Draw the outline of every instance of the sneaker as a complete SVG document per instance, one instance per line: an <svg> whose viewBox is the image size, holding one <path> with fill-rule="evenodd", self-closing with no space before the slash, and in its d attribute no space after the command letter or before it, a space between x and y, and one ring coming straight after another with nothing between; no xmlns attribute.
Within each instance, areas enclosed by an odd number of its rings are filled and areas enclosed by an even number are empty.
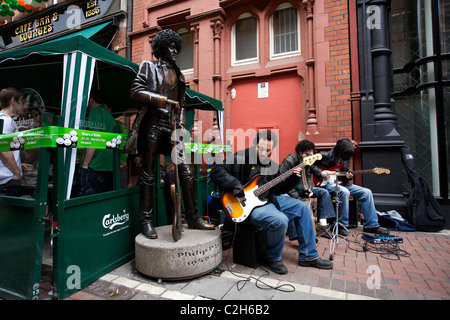
<svg viewBox="0 0 450 320"><path fill-rule="evenodd" d="M276 273L281 275L289 273L287 268L281 260L278 261L268 262L268 265L272 271Z"/></svg>
<svg viewBox="0 0 450 320"><path fill-rule="evenodd" d="M371 233L380 235L384 236L388 236L390 233L390 231L384 228L380 227L375 227L373 228L363 228L363 232Z"/></svg>
<svg viewBox="0 0 450 320"><path fill-rule="evenodd" d="M299 261L299 266L306 267L314 267L320 269L332 269L333 267L333 263L327 260L323 260L320 257L315 260L309 261Z"/></svg>

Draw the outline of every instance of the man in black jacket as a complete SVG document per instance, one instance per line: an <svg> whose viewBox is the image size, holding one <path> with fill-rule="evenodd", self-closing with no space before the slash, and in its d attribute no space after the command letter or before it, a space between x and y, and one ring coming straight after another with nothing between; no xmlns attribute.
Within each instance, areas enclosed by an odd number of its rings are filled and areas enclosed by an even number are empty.
<svg viewBox="0 0 450 320"><path fill-rule="evenodd" d="M292 197L298 199L312 197L317 199L317 212L318 222L316 226L318 230L318 234L322 234L329 238L328 233L324 232L328 227L327 218L335 218L335 210L333 206L331 197L329 192L323 188L318 187L314 187L312 179L312 172L321 171L314 164L305 168L302 173L302 182L287 193ZM283 173L302 163L304 157L311 156L317 152L314 143L306 139L299 142L295 148L295 152L287 156L283 161L280 167L280 172ZM296 238L296 232L291 223L290 223L288 228L289 238ZM339 233L344 236L348 236L349 234L345 228L339 228Z"/></svg>
<svg viewBox="0 0 450 320"><path fill-rule="evenodd" d="M366 232L384 235L389 234L388 230L379 226L377 213L375 208L373 196L371 190L351 183L353 175L349 168L350 166L350 160L354 154L354 147L353 142L348 139L341 139L336 142L335 147L329 151L325 152L321 152L322 158L317 165L323 168L330 168L339 167L343 167L339 170L347 175L338 178L340 182L338 193L340 203L339 208L339 221L347 228L349 219L349 199L350 195L361 201L361 208L364 219L363 227L363 231ZM319 178L329 179L330 175L325 173L319 168L312 172ZM337 181L328 183L325 187L331 194L336 194L334 189Z"/></svg>
<svg viewBox="0 0 450 320"><path fill-rule="evenodd" d="M309 209L304 202L290 197L286 193L298 184L301 168L296 168L293 174L275 186L268 190L266 194L261 196L268 201L264 206L254 208L246 222L263 229L267 231L266 257L270 269L279 274L286 274L288 270L281 260L282 251L284 246L286 232L289 221L294 221L298 235L299 249L299 266L310 266L322 269L331 269L333 265L328 261L322 260L317 252L313 225ZM216 164L213 168L210 175L211 179L222 191L233 192L234 196L242 202L245 198L244 185L252 180L258 175L262 176L257 185L261 185L272 180L280 175L277 164L269 158L273 149L277 143L276 136L272 131L262 130L257 135L254 142L254 147L241 151L227 158L224 164Z"/></svg>

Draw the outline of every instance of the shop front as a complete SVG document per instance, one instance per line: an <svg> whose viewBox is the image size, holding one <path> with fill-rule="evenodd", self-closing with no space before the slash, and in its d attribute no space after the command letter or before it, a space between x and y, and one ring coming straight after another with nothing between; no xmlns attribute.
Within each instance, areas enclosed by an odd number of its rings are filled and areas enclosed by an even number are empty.
<svg viewBox="0 0 450 320"><path fill-rule="evenodd" d="M112 113L122 113L139 107L129 98L129 87L137 72L138 65L88 39L109 25L109 21L102 24L48 41L27 46L17 46L15 50L10 50L0 53L0 88L13 87L29 92L28 110L16 118L22 126L25 145L21 150L22 154L34 153L34 165L24 188L30 192L20 197L13 197L0 194L0 292L0 297L8 299L39 299L42 257L44 248L44 232L51 222L51 253L53 264L53 299L63 299L134 257L134 238L140 231L138 212L139 200L139 188L120 188L119 158L127 136L121 134L122 146L114 149L114 191L83 197L75 197L77 157L83 146L80 138L77 143L58 147L57 136L75 131L79 137L91 135L96 138L90 141L108 140L109 136L101 136L99 132L83 130L90 90L97 89L105 93ZM189 108L222 111L221 102L188 89L186 99ZM167 224L167 216L162 182L158 181L156 188L157 225ZM202 216L206 203L206 180L199 179L197 166L196 175L196 193ZM0 135L0 145L10 141L11 137ZM194 110L186 117L192 124ZM40 139L49 139L49 144L41 144ZM99 145L94 148L106 148L106 145Z"/></svg>

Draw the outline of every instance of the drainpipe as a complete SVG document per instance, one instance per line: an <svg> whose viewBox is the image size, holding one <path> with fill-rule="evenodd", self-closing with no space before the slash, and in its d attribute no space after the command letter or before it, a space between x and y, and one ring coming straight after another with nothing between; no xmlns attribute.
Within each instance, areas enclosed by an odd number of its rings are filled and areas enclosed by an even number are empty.
<svg viewBox="0 0 450 320"><path fill-rule="evenodd" d="M132 55L132 46L131 37L128 35L132 32L133 16L133 0L127 0L127 33L126 37L127 41L126 46L126 58L131 61Z"/></svg>

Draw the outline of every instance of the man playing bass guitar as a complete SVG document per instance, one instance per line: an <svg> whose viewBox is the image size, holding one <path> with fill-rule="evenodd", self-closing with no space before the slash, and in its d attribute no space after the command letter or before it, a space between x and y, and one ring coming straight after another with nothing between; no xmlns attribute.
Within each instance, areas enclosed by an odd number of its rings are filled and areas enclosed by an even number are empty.
<svg viewBox="0 0 450 320"><path fill-rule="evenodd" d="M299 183L300 168L293 169L294 173L262 195L268 201L264 205L254 208L245 221L267 231L266 259L271 270L279 274L285 274L289 271L282 261L282 255L288 223L293 220L298 233L299 266L312 267L323 269L332 269L333 265L330 261L322 260L317 252L313 224L308 206L303 201L290 197L286 193ZM227 157L224 163L215 165L210 174L211 181L224 192L231 192L241 203L245 201L244 186L258 175L262 175L257 184L259 185L276 179L280 176L278 164L271 160L270 156L277 143L275 132L267 130L261 130L256 136L253 147L239 151L232 156Z"/></svg>

